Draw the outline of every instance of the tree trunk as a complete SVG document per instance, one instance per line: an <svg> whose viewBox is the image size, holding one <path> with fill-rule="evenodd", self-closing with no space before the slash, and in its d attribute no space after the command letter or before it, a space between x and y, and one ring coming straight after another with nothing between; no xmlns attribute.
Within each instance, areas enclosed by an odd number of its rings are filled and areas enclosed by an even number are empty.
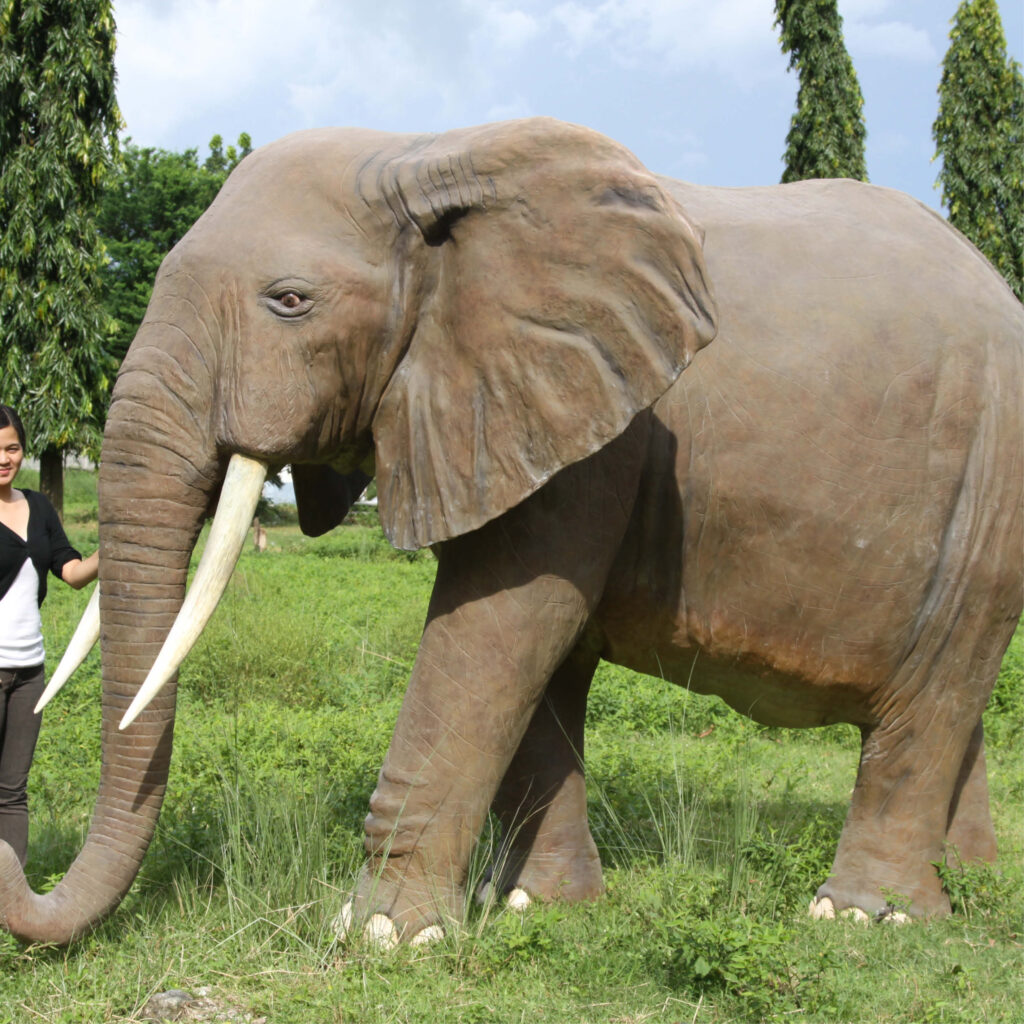
<svg viewBox="0 0 1024 1024"><path fill-rule="evenodd" d="M64 452L56 447L49 446L41 452L39 473L40 481L40 491L51 503L56 511L59 518L63 524L64 476Z"/></svg>

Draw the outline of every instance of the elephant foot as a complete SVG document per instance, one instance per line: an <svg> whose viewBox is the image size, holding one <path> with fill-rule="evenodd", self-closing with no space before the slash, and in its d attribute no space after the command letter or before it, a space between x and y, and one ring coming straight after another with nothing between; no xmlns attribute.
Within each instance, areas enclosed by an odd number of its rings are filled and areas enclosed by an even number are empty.
<svg viewBox="0 0 1024 1024"><path fill-rule="evenodd" d="M596 899L604 893L602 870L596 847L588 830L582 838L575 837L573 844L560 844L553 849L539 850L535 847L525 852L511 848L498 856L483 883L478 887L476 895L478 902L483 902L492 892L504 894L511 909L522 910L533 900L548 902L577 902Z"/></svg>
<svg viewBox="0 0 1024 1024"><path fill-rule="evenodd" d="M951 910L948 896L944 891L934 865L928 862L922 870L915 864L887 862L876 856L870 860L862 856L861 870L854 872L834 867L832 875L818 889L811 903L811 916L817 919L832 919L854 909L872 921L902 924L912 919L948 916Z"/></svg>
<svg viewBox="0 0 1024 1024"><path fill-rule="evenodd" d="M833 920L837 917L854 921L858 923L867 924L873 921L900 925L908 923L912 920L909 915L890 906L878 912L873 916L857 906L850 906L837 911L833 900L827 896L812 898L809 907L809 915L816 920Z"/></svg>
<svg viewBox="0 0 1024 1024"><path fill-rule="evenodd" d="M400 942L399 930L394 921L383 913L374 913L363 926L362 937L367 944L382 950L394 949ZM353 932L353 903L349 900L332 922L332 929L339 940L348 942ZM445 938L445 930L437 923L422 928L408 939L409 946L427 945Z"/></svg>
<svg viewBox="0 0 1024 1024"><path fill-rule="evenodd" d="M462 922L465 906L465 887L422 871L422 866L406 858L395 857L380 864L369 863L364 866L351 897L331 923L339 939L351 940L358 937L381 949L391 949L399 944L422 945L444 937L450 926Z"/></svg>

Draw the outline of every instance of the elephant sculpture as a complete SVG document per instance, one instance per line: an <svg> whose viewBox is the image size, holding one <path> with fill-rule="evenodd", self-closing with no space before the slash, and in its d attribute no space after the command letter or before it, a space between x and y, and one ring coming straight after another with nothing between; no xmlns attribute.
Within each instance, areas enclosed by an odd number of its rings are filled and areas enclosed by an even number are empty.
<svg viewBox="0 0 1024 1024"><path fill-rule="evenodd" d="M340 921L390 941L429 938L462 913L470 852L492 806L506 828L507 848L490 884L518 898L590 899L603 891L599 856L588 828L582 763L584 712L592 673L601 658L713 695L762 723L801 727L853 722L863 735L859 773L831 872L811 902L815 916L885 913L890 889L907 897L911 916L949 912L934 863L952 843L964 859L995 857L980 718L1022 607L1024 309L980 253L930 210L895 191L839 180L739 189L699 187L652 175L624 148L591 131L544 118L429 135L396 135L352 129L300 131L249 155L161 268L147 314L119 373L106 428L99 477L104 766L95 812L82 852L52 893L32 894L12 852L0 843L0 921L21 938L66 943L108 915L129 888L150 841L169 772L177 668L217 600L245 537L266 470L291 464L303 528L314 535L335 526L369 475L376 476L383 531L398 548L434 547L438 571L418 655L365 824L368 865ZM217 509L201 570L185 597L186 568L201 525Z"/></svg>

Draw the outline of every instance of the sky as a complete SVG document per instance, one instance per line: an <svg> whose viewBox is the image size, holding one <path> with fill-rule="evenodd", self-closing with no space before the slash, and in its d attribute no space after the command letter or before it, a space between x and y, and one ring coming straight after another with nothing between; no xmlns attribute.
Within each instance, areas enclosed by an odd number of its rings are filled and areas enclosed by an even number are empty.
<svg viewBox="0 0 1024 1024"><path fill-rule="evenodd" d="M118 97L127 135L138 145L204 152L214 133L229 142L248 131L257 147L294 130L331 125L352 125L399 132L428 132L542 114L589 126L625 144L654 172L710 185L757 185L778 182L798 83L779 47L771 0L135 0L116 0ZM958 0L839 0L845 39L865 97L868 175L874 183L904 190L939 210L932 129L942 62ZM1000 9L1011 56L1024 61L1024 0L1001 0Z"/></svg>

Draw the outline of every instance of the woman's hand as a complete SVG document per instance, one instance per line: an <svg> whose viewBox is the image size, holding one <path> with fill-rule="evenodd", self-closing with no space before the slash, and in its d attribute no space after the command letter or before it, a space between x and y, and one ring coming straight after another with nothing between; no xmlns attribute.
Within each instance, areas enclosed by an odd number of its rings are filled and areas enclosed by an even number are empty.
<svg viewBox="0 0 1024 1024"><path fill-rule="evenodd" d="M98 550L85 559L75 559L68 562L63 566L61 574L63 581L75 589L80 589L97 578L98 570Z"/></svg>

